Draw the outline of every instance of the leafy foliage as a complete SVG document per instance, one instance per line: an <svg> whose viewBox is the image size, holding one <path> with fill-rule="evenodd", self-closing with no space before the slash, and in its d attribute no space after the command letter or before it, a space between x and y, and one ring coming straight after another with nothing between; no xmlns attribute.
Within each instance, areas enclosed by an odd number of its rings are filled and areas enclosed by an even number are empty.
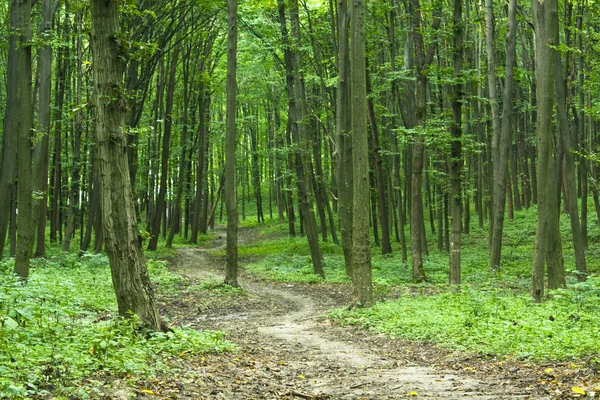
<svg viewBox="0 0 600 400"><path fill-rule="evenodd" d="M37 267L27 284L11 275L12 261L3 263L0 278L0 397L17 398L54 393L86 398L96 385L92 381L105 374L143 378L168 369L167 359L174 356L187 356L207 352L232 350L235 346L224 340L222 332L207 332L176 328L170 333L153 333L140 331L135 317L129 319L115 318L116 307L107 260L103 255L85 254L80 258L70 253L46 260L37 260ZM172 291L178 287L181 278L169 272L163 261L149 261L149 271L161 291Z"/></svg>
<svg viewBox="0 0 600 400"><path fill-rule="evenodd" d="M400 337L422 341L428 341L459 350L484 354L525 358L561 360L585 357L600 353L600 345L596 339L600 333L600 315L597 311L600 304L600 280L596 278L587 283L576 285L571 289L552 292L549 300L540 305L534 304L529 295L491 286L477 290L467 286L461 292L446 292L434 296L421 293L406 295L394 301L381 302L372 309L349 312L340 310L333 312L330 316L346 324L359 324L376 332L385 333L393 337Z"/></svg>

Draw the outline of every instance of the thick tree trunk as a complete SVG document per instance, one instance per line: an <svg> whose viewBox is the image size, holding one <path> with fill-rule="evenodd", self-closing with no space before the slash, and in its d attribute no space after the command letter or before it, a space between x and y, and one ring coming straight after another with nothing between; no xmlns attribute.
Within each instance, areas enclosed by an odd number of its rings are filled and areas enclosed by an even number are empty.
<svg viewBox="0 0 600 400"><path fill-rule="evenodd" d="M236 132L236 90L237 54L238 29L237 20L238 5L236 0L228 0L228 36L227 69L226 137L225 186L225 197L227 216L227 258L225 283L232 286L238 286L237 274L238 264L238 217L236 183L236 147L237 143Z"/></svg>
<svg viewBox="0 0 600 400"><path fill-rule="evenodd" d="M127 153L127 138L123 129L125 116L126 100L122 93L122 63L120 57L123 51L117 39L119 30L118 19L118 0L92 0L90 5L92 26L91 39L95 93L96 127L96 140L98 160L103 230L111 268L112 279L115 290L120 315L130 318L130 312L138 315L143 325L158 331L163 331L167 329L157 310L141 244L142 240L137 227L130 180Z"/></svg>
<svg viewBox="0 0 600 400"><path fill-rule="evenodd" d="M32 254L35 226L32 222L33 202L32 179L32 140L33 116L32 89L32 55L31 40L32 36L31 19L31 0L12 0L10 4L10 20L11 32L18 32L16 41L12 42L17 46L9 53L14 57L8 61L17 69L16 93L7 93L7 103L14 103L13 114L8 117L16 122L14 126L17 137L17 159L18 201L17 230L17 239L14 272L22 278L27 278L29 274L29 265Z"/></svg>
<svg viewBox="0 0 600 400"><path fill-rule="evenodd" d="M2 158L2 173L0 183L0 191L3 195L0 198L0 257L2 257L5 247L7 232L11 221L12 207L12 196L16 183L18 134L17 131L19 122L18 118L19 112L16 101L19 88L19 77L20 75L18 58L23 56L19 54L20 41L27 41L27 38L20 39L20 35L14 34L9 35L8 49L7 86L6 88L7 96L3 133ZM22 23L19 17L19 4L16 0L12 0L10 4L10 30L20 29L18 24ZM28 8L32 7L29 3Z"/></svg>

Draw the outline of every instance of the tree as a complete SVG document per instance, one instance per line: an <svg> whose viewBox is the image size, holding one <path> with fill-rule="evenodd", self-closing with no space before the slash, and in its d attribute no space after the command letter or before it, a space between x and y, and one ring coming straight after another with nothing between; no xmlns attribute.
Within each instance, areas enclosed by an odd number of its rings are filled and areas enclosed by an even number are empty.
<svg viewBox="0 0 600 400"><path fill-rule="evenodd" d="M351 110L352 114L351 121L352 135L354 188L353 193L352 254L352 273L354 291L353 304L362 307L369 307L373 304L369 215L369 161L367 123L367 93L365 51L366 46L365 31L365 0L352 0L351 17L351 47L352 51L351 60Z"/></svg>
<svg viewBox="0 0 600 400"><path fill-rule="evenodd" d="M417 134L414 140L413 149L411 175L412 179L411 186L411 218L410 222L411 244L411 257L413 280L417 282L424 282L426 278L422 256L426 245L425 241L422 186L423 178L423 170L425 154L425 144L421 135ZM425 49L423 30L422 11L420 0L411 0L412 29L415 58L416 92L415 123L417 127L425 128L427 124L427 98L428 68L432 63L435 47L431 45ZM438 15L434 15L432 26L436 30L439 26L440 20ZM435 12L440 13L439 7Z"/></svg>
<svg viewBox="0 0 600 400"><path fill-rule="evenodd" d="M31 39L32 35L31 20L31 0L11 0L10 7L11 35L15 35L17 39L11 43L17 47L11 49L9 61L16 70L15 93L9 91L7 101L14 102L14 107L10 109L13 114L7 117L13 120L15 132L17 136L18 200L18 206L19 210L17 220L18 235L14 270L16 274L23 278L27 278L29 274L29 264L32 253L35 226L32 222L33 202L32 179L32 137L33 119L32 86L32 58Z"/></svg>
<svg viewBox="0 0 600 400"><path fill-rule="evenodd" d="M463 86L461 79L463 56L463 21L462 17L463 5L462 0L454 0L453 22L454 38L454 52L453 61L454 77L455 81L453 86L452 101L452 106L453 122L451 126L452 141L451 145L450 176L451 185L450 194L450 201L452 224L450 242L450 272L449 276L450 284L455 284L457 285L461 283L461 245L462 223L462 171L463 167L462 144L462 108Z"/></svg>
<svg viewBox="0 0 600 400"><path fill-rule="evenodd" d="M490 226L490 259L489 266L494 269L500 267L500 261L505 210L508 172L508 162L512 138L513 118L513 90L514 86L513 71L516 60L516 32L517 28L516 15L516 0L511 0L509 4L508 25L508 30L506 38L506 75L504 83L502 118L500 122L498 99L496 93L496 63L494 43L494 32L493 1L486 0L486 46L488 62L488 82L492 112L492 135L491 144L493 175L492 192L492 216Z"/></svg>
<svg viewBox="0 0 600 400"><path fill-rule="evenodd" d="M338 59L339 71L337 84L336 119L336 140L334 157L336 165L336 173L338 194L340 227L345 261L346 274L352 277L352 213L353 185L351 132L351 114L350 110L351 98L350 81L349 30L350 14L348 8L347 0L338 0L338 41L339 55Z"/></svg>
<svg viewBox="0 0 600 400"><path fill-rule="evenodd" d="M238 262L237 258L238 234L238 218L236 182L236 147L237 143L236 132L236 94L237 88L236 83L237 61L237 37L238 33L237 18L237 0L228 0L228 41L227 54L226 123L226 138L225 183L225 198L227 214L227 259L225 283L232 286L238 286L237 275Z"/></svg>
<svg viewBox="0 0 600 400"><path fill-rule="evenodd" d="M544 268L546 264L548 268L549 286L553 287L564 286L564 270L561 247L559 231L559 223L557 165L553 145L553 124L556 66L558 59L558 0L532 0L532 6L536 33L535 48L536 83L537 87L537 132L538 174L537 178L538 196L538 211L532 277L532 295L536 302L541 302L544 294Z"/></svg>
<svg viewBox="0 0 600 400"><path fill-rule="evenodd" d="M91 44L93 55L93 75L95 92L97 161L98 159L103 230L106 247L111 267L111 273L120 315L127 317L132 313L138 315L143 325L158 331L165 331L167 327L158 314L142 248L142 239L137 227L129 174L129 166L127 156L127 138L123 128L125 116L126 95L123 90L121 56L124 51L119 38L118 7L120 3L116 0L92 0L90 5L91 15Z"/></svg>

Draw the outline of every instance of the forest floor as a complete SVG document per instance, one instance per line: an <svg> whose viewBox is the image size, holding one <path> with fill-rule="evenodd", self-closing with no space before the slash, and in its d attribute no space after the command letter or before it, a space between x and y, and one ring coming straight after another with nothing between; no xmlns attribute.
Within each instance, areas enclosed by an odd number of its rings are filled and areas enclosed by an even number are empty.
<svg viewBox="0 0 600 400"><path fill-rule="evenodd" d="M441 399L543 399L579 397L570 388L581 380L581 372L564 365L536 364L525 361L502 361L488 357L458 353L425 343L408 342L374 334L358 328L337 326L326 317L328 310L349 305L351 289L348 285L316 284L286 284L263 281L244 273L243 264L257 260L241 259L240 283L245 291L214 290L224 278L225 259L214 251L225 247L225 231L216 231L220 236L203 247L180 249L171 263L171 268L188 279L189 286L176 295L160 298L162 312L176 326L225 331L228 339L239 346L239 351L221 354L212 354L173 360L176 375L166 375L144 384L144 388L136 391L136 398L212 399L398 399L407 397ZM240 244L251 243L263 239L255 229L240 229ZM201 290L211 285L213 290Z"/></svg>

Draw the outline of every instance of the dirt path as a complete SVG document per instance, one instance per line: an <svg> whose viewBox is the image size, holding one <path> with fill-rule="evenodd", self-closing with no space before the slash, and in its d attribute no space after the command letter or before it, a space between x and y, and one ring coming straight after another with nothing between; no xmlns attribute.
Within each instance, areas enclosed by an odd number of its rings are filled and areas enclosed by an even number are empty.
<svg viewBox="0 0 600 400"><path fill-rule="evenodd" d="M413 344L402 343L350 329L333 326L324 316L331 307L345 305L347 287L324 285L300 285L274 284L256 280L242 272L240 282L246 293L238 296L204 297L200 294L183 296L169 306L167 312L176 324L206 329L227 331L228 338L240 346L240 352L223 355L203 357L201 361L191 361L188 367L194 371L186 383L178 382L174 398L189 399L393 399L410 397L440 399L533 399L550 398L537 394L529 379L521 380L518 374L485 375L474 367L452 371L431 365L448 365L448 353L437 354L429 347L425 349ZM173 266L193 283L222 281L224 277L224 259L213 255L213 250L224 247L224 232L207 248L183 249ZM249 242L255 239L253 231L240 231L241 242ZM422 350L424 357L418 356Z"/></svg>

